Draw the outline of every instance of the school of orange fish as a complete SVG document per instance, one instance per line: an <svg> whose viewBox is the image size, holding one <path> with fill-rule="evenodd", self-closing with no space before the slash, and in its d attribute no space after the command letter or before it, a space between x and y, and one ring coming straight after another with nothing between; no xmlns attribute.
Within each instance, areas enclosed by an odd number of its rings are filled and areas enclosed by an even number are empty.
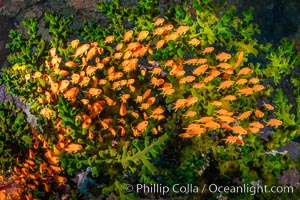
<svg viewBox="0 0 300 200"><path fill-rule="evenodd" d="M43 104L53 102L58 94L63 94L66 99L73 103L79 100L89 112L80 116L76 116L76 120L82 120L82 129L89 129L95 117L103 130L108 130L113 136L129 134L140 136L150 125L150 119L159 121L165 119L165 107L156 102L158 93L165 98L174 94L184 85L189 85L194 90L207 89L215 79L221 80L213 92L221 92L227 95L220 99L211 101L210 104L214 106L216 111L212 116L204 116L196 110L191 109L199 102L198 96L190 96L186 98L181 98L172 103L172 111L187 110L181 117L191 119L187 127L183 128L184 132L179 137L186 138L203 134L210 130L224 129L234 134L227 137L226 142L244 144L240 136L249 133L257 133L265 126L280 126L283 122L273 118L268 120L265 125L257 120L250 121L247 127L240 126L240 122L253 116L257 119L262 119L265 111L258 109L253 109L240 113L233 113L228 106L222 105L235 101L242 95L249 96L264 89L263 85L259 84L260 78L252 77L253 71L249 66L241 67L245 52L240 51L235 62L227 62L232 58L231 54L224 52L215 53L214 61L218 64L213 65L205 56L213 54L215 50L212 46L200 49L200 38L190 38L188 44L199 50L201 56L195 58L158 61L148 60L149 67L142 66L139 62L139 58L147 55L153 55L155 50L162 48L171 40L175 41L186 35L189 30L189 26L180 26L176 28L171 24L165 24L164 18L158 18L154 23L155 28L153 33L146 29L135 34L132 29L125 32L122 40L117 42L113 35L105 37L104 45L111 45L115 50L112 55L105 55L105 46L100 46L98 42L83 44L78 40L71 41L70 46L75 52L72 60L64 61L56 53L56 49L52 48L49 52L51 59L45 62L46 68L54 70L54 76L58 75L64 77L56 83L53 75L36 72L32 75L26 74L26 80L35 79L42 77L50 85L50 91L38 86L37 92L45 94L46 99L38 98L39 102ZM117 123L103 115L102 119L97 118L106 106L111 107L115 110L119 110L119 119ZM40 113L50 120L54 111L45 107ZM152 126L152 132L157 133L162 131L163 124ZM57 128L61 134L68 131L58 122L62 119L57 119ZM145 84L136 77L142 75L151 84ZM275 109L272 105L264 103L266 111ZM169 81L163 74L175 77L177 81ZM97 74L98 69L106 76L100 78ZM89 137L94 138L93 130L89 130ZM149 39L151 36L155 38L156 43ZM78 99L79 93L83 93L82 98ZM118 97L109 95L116 92ZM130 120L130 131L128 124ZM141 84L145 88L140 88Z"/></svg>
<svg viewBox="0 0 300 200"><path fill-rule="evenodd" d="M260 84L260 80L249 66L242 66L244 55L243 51L238 52L236 58L227 52L217 52L213 46L201 48L201 38L188 38L189 26L180 26L176 28L171 24L167 24L163 18L159 18L153 23L154 31L143 30L136 34L132 29L125 32L121 41L116 41L113 35L108 36L102 41L90 43L82 43L77 39L70 42L69 47L74 53L70 60L64 60L57 53L55 47L49 50L49 60L44 61L47 73L37 72L25 74L25 80L35 82L39 79L43 79L46 83L45 87L37 86L37 93L42 94L37 99L40 104L45 105L49 104L57 105L57 95L62 95L76 108L81 105L86 112L76 116L74 121L81 121L81 128L87 130L87 138L103 142L104 134L109 134L113 137L121 137L128 135L136 137L141 136L144 132L158 134L164 132L164 120L168 119L167 112L178 112L184 120L190 121L179 130L181 138L188 138L202 135L211 131L223 130L228 133L225 137L225 143L244 145L244 138L246 134L253 134L257 133L266 126L281 126L283 121L273 118L266 120L268 112L274 110L274 106L265 102L262 108L252 108L241 113L231 108L230 104L242 97L249 97L264 90L264 86ZM58 165L58 155L62 152L74 153L79 151L84 147L80 144L76 144L66 137L73 131L70 127L62 126L62 118L55 118L55 123L58 134L54 152L48 146L48 142L40 135L34 137L36 147L41 141L44 149L48 149L45 154L48 162L39 165L40 174L47 170L50 175L54 171L58 173L62 170ZM146 67L140 62L139 58L154 54L158 50L167 46L170 41L182 41L183 39L198 52L197 57L182 59L178 58L159 61L149 60ZM213 106L214 114L207 116L196 109L203 103L196 94L202 91L217 93L222 93L222 97L218 99L206 99L208 106ZM25 182L25 176L35 182L37 177L27 177L29 167L33 166L34 156L32 152L26 166L15 168L15 172L21 176L21 182ZM187 88L195 95L190 95L185 98L179 98L167 104L160 101L180 93L183 88ZM55 111L46 106L39 113L50 120ZM56 182L66 182L65 178L55 174L54 178ZM114 52L108 52L104 46L109 46L113 48ZM49 192L49 185L44 182L45 189ZM100 126L100 130L95 129L95 125Z"/></svg>

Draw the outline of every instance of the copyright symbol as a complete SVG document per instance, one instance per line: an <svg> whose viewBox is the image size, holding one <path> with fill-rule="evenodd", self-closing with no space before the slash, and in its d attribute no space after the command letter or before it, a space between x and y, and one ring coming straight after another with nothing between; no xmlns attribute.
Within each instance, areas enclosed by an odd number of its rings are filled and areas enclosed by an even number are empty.
<svg viewBox="0 0 300 200"><path fill-rule="evenodd" d="M124 190L129 193L133 191L134 189L133 185L129 184L128 184L124 186Z"/></svg>

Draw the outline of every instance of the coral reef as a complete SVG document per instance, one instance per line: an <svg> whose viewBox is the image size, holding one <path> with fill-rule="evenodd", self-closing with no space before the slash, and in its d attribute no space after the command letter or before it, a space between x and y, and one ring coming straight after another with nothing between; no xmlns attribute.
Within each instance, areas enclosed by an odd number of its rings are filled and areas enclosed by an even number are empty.
<svg viewBox="0 0 300 200"><path fill-rule="evenodd" d="M37 21L33 19L24 20L23 24L28 30L26 36L12 30L9 35L12 41L6 45L13 51L8 58L10 65L2 69L1 83L4 83L9 94L21 96L21 101L30 105L30 113L37 121L30 126L26 124L27 129L20 128L18 124L26 123L25 115L19 108L12 130L20 134L17 145L25 149L19 160L11 159L3 168L12 167L15 173L10 175L14 182L25 188L22 192L29 198L54 197L62 187L70 188L66 195L106 196L116 195L121 199L137 198L140 194L135 192L129 193L124 190L127 184L143 183L147 184L158 183L165 185L194 183L203 184L213 182L232 181L230 176L238 174L243 183L248 183L262 180L267 186L277 183L275 177L282 173L287 176L284 170L295 169L297 161L291 159L288 154L270 153L299 136L299 111L292 113L292 105L281 89L277 87L283 77L291 74L299 60L292 43L283 39L281 46L275 48L270 44L259 44L254 36L260 32L257 26L251 22L253 9L243 12L243 18L237 17L233 8L218 17L211 1L194 1L183 6L171 6L161 15L160 10L152 9L158 5L158 1L141 1L137 7L125 8L116 0L111 3L105 2L98 3L98 9L107 16L107 23L101 24L87 22L80 32L72 29L73 16L64 17L51 13L45 13L45 21L49 26L49 34L46 38L40 34ZM76 190L71 188L72 178L76 174L80 174ZM213 170L220 175L208 181L207 174ZM11 137L3 133L4 140L11 141ZM4 112L2 118L12 115ZM167 195L171 197L177 196L174 192ZM13 159L17 152L9 154ZM260 61L266 63L265 67L260 65ZM298 83L296 79L291 79L294 84Z"/></svg>

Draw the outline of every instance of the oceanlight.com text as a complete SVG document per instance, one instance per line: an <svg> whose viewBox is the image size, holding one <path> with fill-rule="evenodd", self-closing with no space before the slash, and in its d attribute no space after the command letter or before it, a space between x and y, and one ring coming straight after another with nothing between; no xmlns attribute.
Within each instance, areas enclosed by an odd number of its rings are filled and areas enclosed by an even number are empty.
<svg viewBox="0 0 300 200"><path fill-rule="evenodd" d="M213 184L209 184L207 188L210 193L248 193L252 195L254 195L260 193L293 193L294 188L291 186L269 186L269 187L265 185L256 185L254 186L249 184L245 184L238 186L225 186Z"/></svg>
<svg viewBox="0 0 300 200"><path fill-rule="evenodd" d="M275 186L257 185L245 184L237 186L228 186L213 184L206 184L200 187L195 185L191 184L184 185L176 184L169 186L164 185L160 184L137 184L135 185L127 184L124 188L125 191L129 193L134 192L138 193L151 194L156 194L165 195L169 193L184 194L188 195L189 194L194 194L207 192L212 193L229 193L234 194L243 193L253 195L263 193L293 193L294 189L292 186Z"/></svg>

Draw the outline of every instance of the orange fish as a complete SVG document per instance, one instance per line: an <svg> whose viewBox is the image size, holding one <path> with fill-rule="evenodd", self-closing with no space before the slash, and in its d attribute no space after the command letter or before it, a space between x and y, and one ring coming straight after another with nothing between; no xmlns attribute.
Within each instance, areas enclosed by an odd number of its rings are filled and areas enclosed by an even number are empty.
<svg viewBox="0 0 300 200"><path fill-rule="evenodd" d="M188 107L192 106L197 103L198 99L199 98L192 96L190 96L186 98L186 102L185 106Z"/></svg>
<svg viewBox="0 0 300 200"><path fill-rule="evenodd" d="M221 83L217 90L228 88L235 83L233 82L235 81L227 80L229 81L225 81Z"/></svg>
<svg viewBox="0 0 300 200"><path fill-rule="evenodd" d="M199 65L207 63L207 59L203 58L199 58L197 62L197 64L201 64Z"/></svg>
<svg viewBox="0 0 300 200"><path fill-rule="evenodd" d="M220 63L216 66L221 68L224 69L228 69L232 68L231 64L227 63Z"/></svg>
<svg viewBox="0 0 300 200"><path fill-rule="evenodd" d="M240 126L232 126L232 129L233 133L242 134L247 134L247 130Z"/></svg>
<svg viewBox="0 0 300 200"><path fill-rule="evenodd" d="M216 77L221 74L221 72L215 69L217 68L213 67L212 68L210 75L211 76L215 78Z"/></svg>
<svg viewBox="0 0 300 200"><path fill-rule="evenodd" d="M167 42L172 40L176 40L178 37L180 35L176 32L172 32L174 33L169 34L164 37L164 40Z"/></svg>
<svg viewBox="0 0 300 200"><path fill-rule="evenodd" d="M126 133L126 131L124 127L122 126L117 126L120 130L120 135L123 137Z"/></svg>
<svg viewBox="0 0 300 200"><path fill-rule="evenodd" d="M50 88L50 90L52 93L53 94L58 94L59 90L59 88L58 83L53 83Z"/></svg>
<svg viewBox="0 0 300 200"><path fill-rule="evenodd" d="M85 72L86 70L86 75L89 76L90 76L94 75L97 69L96 66L89 65L87 66Z"/></svg>
<svg viewBox="0 0 300 200"><path fill-rule="evenodd" d="M211 104L218 107L218 106L222 106L223 103L219 101L213 101Z"/></svg>
<svg viewBox="0 0 300 200"><path fill-rule="evenodd" d="M120 85L122 86L126 86L128 83L126 79L122 79L124 80L120 80Z"/></svg>
<svg viewBox="0 0 300 200"><path fill-rule="evenodd" d="M147 99L147 103L150 105L151 105L155 102L156 98L155 97L151 97Z"/></svg>
<svg viewBox="0 0 300 200"><path fill-rule="evenodd" d="M109 106L113 106L117 103L116 102L112 100L112 99L105 95L103 95L105 100Z"/></svg>
<svg viewBox="0 0 300 200"><path fill-rule="evenodd" d="M164 31L162 32L165 33L166 33L173 29L174 26L171 24L166 24L162 27Z"/></svg>
<svg viewBox="0 0 300 200"><path fill-rule="evenodd" d="M225 140L225 143L235 144L244 145L244 143L243 139L239 136L227 136L227 138L223 140Z"/></svg>
<svg viewBox="0 0 300 200"><path fill-rule="evenodd" d="M199 118L201 119L195 120L194 119L195 122L200 123L206 123L213 120L215 118L211 116L206 116L204 117Z"/></svg>
<svg viewBox="0 0 300 200"><path fill-rule="evenodd" d="M159 40L156 44L156 49L159 49L163 47L165 43L165 40Z"/></svg>
<svg viewBox="0 0 300 200"><path fill-rule="evenodd" d="M227 53L223 52L219 53L217 56L216 54L216 58L217 60L226 62L227 60L231 58L231 55Z"/></svg>
<svg viewBox="0 0 300 200"><path fill-rule="evenodd" d="M206 64L204 64L196 68L192 71L193 74L198 76L204 73L206 73L204 72L208 69L208 65Z"/></svg>
<svg viewBox="0 0 300 200"><path fill-rule="evenodd" d="M262 118L264 115L265 114L261 111L257 109L256 111L255 109L255 116L258 118Z"/></svg>
<svg viewBox="0 0 300 200"><path fill-rule="evenodd" d="M188 131L193 130L197 130L201 128L201 125L199 124L198 124L193 123L189 124L187 128L182 128Z"/></svg>
<svg viewBox="0 0 300 200"><path fill-rule="evenodd" d="M175 64L174 60L166 60L164 66L167 67L171 67Z"/></svg>
<svg viewBox="0 0 300 200"><path fill-rule="evenodd" d="M126 42L130 41L133 35L133 30L130 30L128 31L124 34L123 41Z"/></svg>
<svg viewBox="0 0 300 200"><path fill-rule="evenodd" d="M101 63L96 63L96 68L101 70L102 69L104 68L104 64L100 62Z"/></svg>
<svg viewBox="0 0 300 200"><path fill-rule="evenodd" d="M86 57L86 61L90 60L95 56L98 51L98 48L97 47L93 47L87 52Z"/></svg>
<svg viewBox="0 0 300 200"><path fill-rule="evenodd" d="M54 181L58 183L62 183L67 182L67 178L63 177L64 176L54 175Z"/></svg>
<svg viewBox="0 0 300 200"><path fill-rule="evenodd" d="M108 129L114 137L117 135L116 131L111 127L108 128Z"/></svg>
<svg viewBox="0 0 300 200"><path fill-rule="evenodd" d="M130 97L130 94L124 94L120 96L121 102L123 103L127 103L127 101Z"/></svg>
<svg viewBox="0 0 300 200"><path fill-rule="evenodd" d="M159 75L162 73L162 69L159 67L155 67L149 72L153 75L150 76Z"/></svg>
<svg viewBox="0 0 300 200"><path fill-rule="evenodd" d="M114 59L121 59L123 55L123 53L122 53L118 52L120 53L115 53L114 55Z"/></svg>
<svg viewBox="0 0 300 200"><path fill-rule="evenodd" d="M163 27L159 27L155 29L153 35L162 35L164 32L164 28Z"/></svg>
<svg viewBox="0 0 300 200"><path fill-rule="evenodd" d="M139 118L139 114L137 112L133 112L133 111L129 114L132 114L130 115L137 119Z"/></svg>
<svg viewBox="0 0 300 200"><path fill-rule="evenodd" d="M136 129L132 127L131 127L133 134L134 137L137 137L141 135L141 132Z"/></svg>
<svg viewBox="0 0 300 200"><path fill-rule="evenodd" d="M206 47L202 52L202 54L205 54L210 53L214 51L214 47Z"/></svg>
<svg viewBox="0 0 300 200"><path fill-rule="evenodd" d="M49 50L50 57L52 57L56 56L56 48L54 47Z"/></svg>
<svg viewBox="0 0 300 200"><path fill-rule="evenodd" d="M193 39L189 40L188 44L192 45L196 47L196 46L200 45L200 40L199 40L196 38L191 38Z"/></svg>
<svg viewBox="0 0 300 200"><path fill-rule="evenodd" d="M102 120L100 120L98 121L100 125L101 125L104 130L108 129L109 127L108 123L107 123Z"/></svg>
<svg viewBox="0 0 300 200"><path fill-rule="evenodd" d="M186 133L179 134L179 137L182 137L183 139L192 137L194 136L190 135L187 131Z"/></svg>
<svg viewBox="0 0 300 200"><path fill-rule="evenodd" d="M148 121L143 121L139 123L138 123L136 127L137 130L141 132L143 132L147 127L149 123Z"/></svg>
<svg viewBox="0 0 300 200"><path fill-rule="evenodd" d="M199 59L195 58L191 58L193 59L189 59L185 61L184 60L184 64L193 65L200 64L198 63Z"/></svg>
<svg viewBox="0 0 300 200"><path fill-rule="evenodd" d="M216 122L212 121L209 121L207 122L203 125L207 128L211 128L209 129L215 130L220 128L220 124Z"/></svg>
<svg viewBox="0 0 300 200"><path fill-rule="evenodd" d="M75 62L73 61L67 61L66 63L65 61L65 66L70 67L75 67L79 65Z"/></svg>
<svg viewBox="0 0 300 200"><path fill-rule="evenodd" d="M251 133L258 133L260 130L260 128L254 127L249 127L247 130Z"/></svg>
<svg viewBox="0 0 300 200"><path fill-rule="evenodd" d="M79 83L80 86L83 87L88 86L88 85L90 81L90 77L85 76L83 77L82 77Z"/></svg>
<svg viewBox="0 0 300 200"><path fill-rule="evenodd" d="M102 64L104 65L108 63L111 59L111 57L106 57L102 59Z"/></svg>
<svg viewBox="0 0 300 200"><path fill-rule="evenodd" d="M104 43L106 44L107 43L112 43L114 40L114 36L107 36L105 39Z"/></svg>
<svg viewBox="0 0 300 200"><path fill-rule="evenodd" d="M196 116L197 114L197 112L195 111L189 111L187 112L183 115L181 116L186 117L190 117L191 118Z"/></svg>
<svg viewBox="0 0 300 200"><path fill-rule="evenodd" d="M156 21L154 22L154 26L159 26L163 24L165 20L164 18L160 18L156 19Z"/></svg>
<svg viewBox="0 0 300 200"><path fill-rule="evenodd" d="M73 39L70 43L71 48L75 49L75 47L76 49L79 43L80 43L79 39L75 39L74 41Z"/></svg>
<svg viewBox="0 0 300 200"><path fill-rule="evenodd" d="M243 85L249 81L246 79L240 78L242 79L238 79L236 82L237 85ZM252 89L253 89L253 88L252 87Z"/></svg>
<svg viewBox="0 0 300 200"><path fill-rule="evenodd" d="M145 30L146 31L142 31L137 35L139 36L135 39L138 41L141 41L145 39L149 34L149 31Z"/></svg>
<svg viewBox="0 0 300 200"><path fill-rule="evenodd" d="M42 73L40 72L35 72L32 76L32 78L36 79L41 77L42 75Z"/></svg>
<svg viewBox="0 0 300 200"><path fill-rule="evenodd" d="M268 109L269 110L274 110L274 107L270 104L264 103L264 105L263 103L264 107Z"/></svg>
<svg viewBox="0 0 300 200"><path fill-rule="evenodd" d="M224 122L220 122L222 129L229 130L233 129L232 128L231 126Z"/></svg>
<svg viewBox="0 0 300 200"><path fill-rule="evenodd" d="M251 127L260 128L264 128L264 125L261 123L257 121L256 121L249 123L250 128Z"/></svg>
<svg viewBox="0 0 300 200"><path fill-rule="evenodd" d="M184 108L186 106L187 100L185 99L177 99L175 103L174 104L173 108L171 109L175 109L175 113L179 108Z"/></svg>
<svg viewBox="0 0 300 200"><path fill-rule="evenodd" d="M200 82L198 83L194 83L193 86L194 89L200 89L204 87L206 85L204 83Z"/></svg>
<svg viewBox="0 0 300 200"><path fill-rule="evenodd" d="M81 46L77 47L77 48L73 57L74 57L74 59L78 57L79 56L80 56L84 53L90 48L90 44L82 44Z"/></svg>
<svg viewBox="0 0 300 200"><path fill-rule="evenodd" d="M87 96L96 96L96 97L100 95L102 92L102 90L98 88L89 88L88 93L87 91Z"/></svg>
<svg viewBox="0 0 300 200"><path fill-rule="evenodd" d="M224 100L233 101L237 99L236 96L232 95L226 95L224 98Z"/></svg>
<svg viewBox="0 0 300 200"><path fill-rule="evenodd" d="M133 100L137 102L135 103L141 103L143 101L143 97L141 95L137 95L135 100Z"/></svg>
<svg viewBox="0 0 300 200"><path fill-rule="evenodd" d="M189 29L189 27L187 26L179 26L176 31L179 35L185 34Z"/></svg>
<svg viewBox="0 0 300 200"><path fill-rule="evenodd" d="M123 55L123 59L125 60L130 58L131 56L132 58L132 52L130 51L125 51L125 53Z"/></svg>
<svg viewBox="0 0 300 200"><path fill-rule="evenodd" d="M120 108L119 113L121 116L125 116L127 111L126 112L126 107L124 103L121 103L121 104Z"/></svg>
<svg viewBox="0 0 300 200"><path fill-rule="evenodd" d="M154 115L149 117L159 121L166 118L165 117L164 115Z"/></svg>
<svg viewBox="0 0 300 200"><path fill-rule="evenodd" d="M260 81L259 78L254 77L248 80L250 81L247 82L254 84L260 83L258 82Z"/></svg>
<svg viewBox="0 0 300 200"><path fill-rule="evenodd" d="M98 54L100 54L100 55L104 53L104 49L100 47L97 48Z"/></svg>
<svg viewBox="0 0 300 200"><path fill-rule="evenodd" d="M224 122L229 123L227 124L235 122L236 120L232 117L223 115L221 116L217 116L217 118Z"/></svg>
<svg viewBox="0 0 300 200"><path fill-rule="evenodd" d="M105 79L100 79L99 81L99 85L105 85L108 81Z"/></svg>
<svg viewBox="0 0 300 200"><path fill-rule="evenodd" d="M164 108L161 106L159 106L152 111L152 115L150 116L157 115L164 113Z"/></svg>
<svg viewBox="0 0 300 200"><path fill-rule="evenodd" d="M260 91L264 89L264 86L262 85L257 84L259 85L254 85L252 88L253 91Z"/></svg>
<svg viewBox="0 0 300 200"><path fill-rule="evenodd" d="M116 51L120 51L123 47L124 46L123 43L118 43L116 47Z"/></svg>
<svg viewBox="0 0 300 200"><path fill-rule="evenodd" d="M207 83L213 80L215 77L211 75L207 76L203 81L205 83Z"/></svg>
<svg viewBox="0 0 300 200"><path fill-rule="evenodd" d="M269 126L275 126L276 127L282 125L282 121L277 119L276 119L273 118L269 120L266 125Z"/></svg>
<svg viewBox="0 0 300 200"><path fill-rule="evenodd" d="M139 106L140 110L147 110L150 106L150 104L146 103L142 103L140 107Z"/></svg>
<svg viewBox="0 0 300 200"><path fill-rule="evenodd" d="M238 116L237 119L239 120L243 120L247 118L251 115L252 111L245 111L245 112Z"/></svg>
<svg viewBox="0 0 300 200"><path fill-rule="evenodd" d="M142 96L143 101L144 100L150 95L152 90L151 89L147 89Z"/></svg>
<svg viewBox="0 0 300 200"><path fill-rule="evenodd" d="M219 115L228 116L232 116L233 114L233 112L230 112L224 109L221 109L215 112Z"/></svg>
<svg viewBox="0 0 300 200"><path fill-rule="evenodd" d="M129 88L131 92L135 92L135 87L131 85L129 85Z"/></svg>
<svg viewBox="0 0 300 200"><path fill-rule="evenodd" d="M238 58L236 63L234 69L238 67L239 67L239 66L243 60L244 54L244 53L245 52L241 51L238 56Z"/></svg>
<svg viewBox="0 0 300 200"><path fill-rule="evenodd" d="M92 121L92 120L88 115L84 114L83 117L84 122L82 124L82 129L87 129L90 125Z"/></svg>
<svg viewBox="0 0 300 200"><path fill-rule="evenodd" d="M183 84L193 82L195 80L195 76L187 76L183 78L182 77L179 81L179 84Z"/></svg>
<svg viewBox="0 0 300 200"><path fill-rule="evenodd" d="M240 75L247 75L253 73L253 70L252 69L248 67L243 67L245 68L240 69L238 73L238 77Z"/></svg>
<svg viewBox="0 0 300 200"><path fill-rule="evenodd" d="M73 143L69 144L63 149L67 152L70 153L74 153L80 151L82 149L82 145Z"/></svg>
<svg viewBox="0 0 300 200"><path fill-rule="evenodd" d="M140 43L138 42L131 42L133 43L129 43L126 48L125 51L130 51L135 49L140 46Z"/></svg>
<svg viewBox="0 0 300 200"><path fill-rule="evenodd" d="M175 89L171 88L164 88L161 93L162 95L163 93L163 97L171 95L175 92Z"/></svg>
<svg viewBox="0 0 300 200"><path fill-rule="evenodd" d="M244 87L240 89L239 88L239 92L238 90L239 94L249 95L252 95L253 93L253 89L248 87Z"/></svg>
<svg viewBox="0 0 300 200"><path fill-rule="evenodd" d="M225 74L229 75L234 74L234 71L231 69L227 69L223 71Z"/></svg>

